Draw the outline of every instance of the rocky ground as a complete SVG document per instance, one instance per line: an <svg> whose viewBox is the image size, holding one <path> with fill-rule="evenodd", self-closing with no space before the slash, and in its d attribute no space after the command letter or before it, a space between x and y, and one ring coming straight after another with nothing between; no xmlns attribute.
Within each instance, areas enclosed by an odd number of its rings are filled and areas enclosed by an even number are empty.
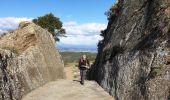
<svg viewBox="0 0 170 100"><path fill-rule="evenodd" d="M33 91L21 99L24 100L113 100L113 98L99 86L96 82L91 81L87 81L86 80L85 85L80 85L79 81L73 80L75 81L69 80L57 80L59 81L52 82L45 85L41 87L40 88Z"/></svg>

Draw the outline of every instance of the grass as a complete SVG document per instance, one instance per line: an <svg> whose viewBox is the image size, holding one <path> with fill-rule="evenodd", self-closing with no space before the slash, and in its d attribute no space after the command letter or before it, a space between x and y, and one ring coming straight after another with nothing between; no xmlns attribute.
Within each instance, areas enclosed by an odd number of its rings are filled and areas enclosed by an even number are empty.
<svg viewBox="0 0 170 100"><path fill-rule="evenodd" d="M162 65L158 66L160 67L153 67L151 70L150 76L153 78L157 77L155 76L160 76L161 75L163 70L164 70L164 66Z"/></svg>
<svg viewBox="0 0 170 100"><path fill-rule="evenodd" d="M71 63L78 63L78 62L80 58L83 54L86 54L88 58L90 61L91 62L95 61L96 55L96 53L84 52L60 52L61 55L63 59L66 66L70 64Z"/></svg>

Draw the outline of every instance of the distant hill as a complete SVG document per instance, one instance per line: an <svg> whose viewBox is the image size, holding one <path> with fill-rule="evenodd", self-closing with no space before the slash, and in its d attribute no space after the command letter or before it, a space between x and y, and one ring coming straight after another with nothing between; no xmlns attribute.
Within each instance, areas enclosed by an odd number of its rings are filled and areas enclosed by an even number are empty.
<svg viewBox="0 0 170 100"><path fill-rule="evenodd" d="M96 57L96 53L84 52L60 52L61 55L63 59L65 64L78 62L79 58L80 60L81 55L86 54L89 60L92 62L94 61Z"/></svg>
<svg viewBox="0 0 170 100"><path fill-rule="evenodd" d="M97 45L93 46L84 46L80 45L82 46L78 45L67 45L63 44L65 45L58 44L57 47L58 48L60 52L88 52L97 53Z"/></svg>

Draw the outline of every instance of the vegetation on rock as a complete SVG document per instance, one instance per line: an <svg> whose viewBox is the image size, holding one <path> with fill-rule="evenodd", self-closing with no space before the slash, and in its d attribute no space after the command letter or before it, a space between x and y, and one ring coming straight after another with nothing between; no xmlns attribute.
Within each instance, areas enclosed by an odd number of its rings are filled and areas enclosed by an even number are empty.
<svg viewBox="0 0 170 100"><path fill-rule="evenodd" d="M43 16L38 17L37 19L33 19L33 22L38 25L42 27L43 28L47 29L53 36L56 41L60 41L59 40L58 36L65 34L66 32L64 28L61 27L63 27L62 23L58 17L55 17L52 13L48 13L50 14L47 14Z"/></svg>
<svg viewBox="0 0 170 100"><path fill-rule="evenodd" d="M117 16L119 12L121 7L122 7L122 0L118 0L118 2L112 6L109 10L110 11L105 12L105 14L108 18L109 21L113 16Z"/></svg>

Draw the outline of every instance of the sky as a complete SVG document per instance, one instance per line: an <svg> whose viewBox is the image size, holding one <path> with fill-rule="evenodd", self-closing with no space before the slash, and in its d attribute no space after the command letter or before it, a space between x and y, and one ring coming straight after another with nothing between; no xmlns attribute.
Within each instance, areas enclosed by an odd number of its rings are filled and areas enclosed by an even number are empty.
<svg viewBox="0 0 170 100"><path fill-rule="evenodd" d="M65 28L67 33L67 37L61 37L59 43L56 43L60 46L65 46L69 45L78 46L96 46L98 42L98 41L102 39L99 35L101 30L105 29L107 26L107 22L108 24L107 17L103 14L117 1L115 0L1 0L0 3L1 4L0 9L0 33L6 32L8 30L13 30L17 28L20 21L30 21L34 18L37 18L38 16L42 16L48 13L52 13L56 16L60 18L60 19L63 23L63 27Z"/></svg>

